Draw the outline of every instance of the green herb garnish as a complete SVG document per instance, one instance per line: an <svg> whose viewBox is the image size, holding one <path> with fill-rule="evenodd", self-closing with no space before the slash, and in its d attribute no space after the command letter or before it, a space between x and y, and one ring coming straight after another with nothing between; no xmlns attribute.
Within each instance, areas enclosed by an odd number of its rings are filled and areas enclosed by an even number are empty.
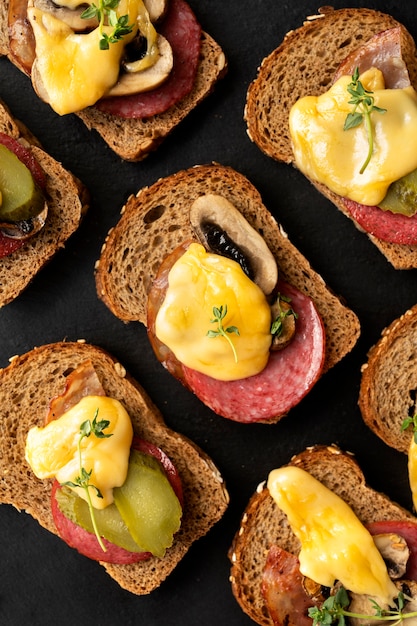
<svg viewBox="0 0 417 626"><path fill-rule="evenodd" d="M221 336L225 338L229 343L233 352L236 364L238 360L236 351L233 343L228 334L233 334L240 335L238 328L235 326L230 326L226 328L223 327L223 321L227 314L227 305L219 307L213 307L213 312L214 318L209 321L212 323L217 323L219 327L215 330L210 330L206 333L208 337L213 338Z"/></svg>
<svg viewBox="0 0 417 626"><path fill-rule="evenodd" d="M329 626L333 625L340 626L345 626L346 622L345 618L355 618L372 622L378 620L390 623L394 626L402 623L406 619L417 616L417 611L406 613L403 612L405 601L404 593L400 592L396 600L397 607L392 609L384 610L374 600L370 599L375 613L368 615L351 612L347 610L350 602L346 589L341 587L334 596L330 596L320 607L309 607L308 614L313 620L313 626Z"/></svg>
<svg viewBox="0 0 417 626"><path fill-rule="evenodd" d="M417 443L417 414L414 415L414 416L404 419L401 426L401 430L404 431L410 427L411 425L413 428L414 438L414 442Z"/></svg>
<svg viewBox="0 0 417 626"><path fill-rule="evenodd" d="M291 315L296 319L298 318L297 313L291 308L285 308L283 309L280 305L281 302L290 303L291 299L279 293L276 303L278 309L278 313L273 321L271 325L270 333L275 337L279 337L283 331L283 325L285 318Z"/></svg>
<svg viewBox="0 0 417 626"><path fill-rule="evenodd" d="M360 170L361 175L364 172L369 163L373 153L374 135L371 119L371 112L377 112L383 114L386 110L379 107L374 104L373 92L365 89L359 79L359 70L357 66L352 76L352 80L349 84L347 88L348 93L352 96L348 103L354 105L352 112L347 115L344 125L344 130L348 130L357 127L364 121L367 133L369 147L367 156Z"/></svg>
<svg viewBox="0 0 417 626"><path fill-rule="evenodd" d="M125 15L118 17L116 11L121 0L99 0L98 5L93 3L81 13L81 18L88 19L96 18L98 19L101 38L99 44L101 50L108 50L111 44L118 42L125 36L131 33L134 26L128 23L129 16ZM103 27L106 21L114 30L109 34L103 32Z"/></svg>
<svg viewBox="0 0 417 626"><path fill-rule="evenodd" d="M81 443L84 438L87 438L93 434L98 438L108 438L113 435L102 432L109 426L110 422L106 420L97 421L98 410L97 408L93 421L87 420L82 423L80 427L80 434L77 445L79 461L80 474L76 477L74 481L67 481L62 485L74 488L82 488L85 492L94 531L100 546L105 553L106 550L98 530L90 494L90 489L94 490L98 499L103 497L100 491L95 485L90 482L92 470L88 471L84 468L82 462Z"/></svg>

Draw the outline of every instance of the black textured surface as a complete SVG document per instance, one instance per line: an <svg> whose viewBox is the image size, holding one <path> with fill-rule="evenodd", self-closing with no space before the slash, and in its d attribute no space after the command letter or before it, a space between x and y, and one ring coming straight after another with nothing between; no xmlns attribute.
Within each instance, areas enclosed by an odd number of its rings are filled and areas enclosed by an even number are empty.
<svg viewBox="0 0 417 626"><path fill-rule="evenodd" d="M148 597L137 597L121 590L100 566L82 557L40 527L30 517L7 506L0 507L0 622L6 626L90 625L103 626L142 624L149 626L245 626L252 623L241 611L231 594L227 553L247 500L268 472L308 445L333 442L355 453L371 485L411 508L405 457L386 447L363 424L357 404L361 368L368 350L385 326L417 301L416 271L395 271L365 236L305 181L301 174L264 156L248 139L243 118L246 90L262 58L279 44L287 31L302 24L304 17L315 13L319 5L302 1L281 3L276 0L189 0L203 26L222 45L229 61L229 73L208 99L194 111L158 149L141 164L122 163L95 133L90 133L75 116L58 117L34 95L29 80L5 59L0 59L0 96L40 139L46 149L85 182L92 194L92 206L81 228L17 301L0 310L0 367L6 366L10 357L47 342L83 338L112 352L136 377L162 411L168 424L195 441L212 456L225 477L231 497L230 508L221 522L204 538L196 543L168 580ZM341 294L361 319L362 335L353 352L321 379L314 389L290 415L275 426L235 424L213 414L166 373L155 360L143 328L138 324L125 324L116 319L96 297L93 270L106 234L118 219L120 210L128 195L179 169L212 161L231 166L245 174L260 191L266 204L296 244L337 294ZM412 3L384 2L336 2L334 6L365 6L391 13L417 37L417 16Z"/></svg>

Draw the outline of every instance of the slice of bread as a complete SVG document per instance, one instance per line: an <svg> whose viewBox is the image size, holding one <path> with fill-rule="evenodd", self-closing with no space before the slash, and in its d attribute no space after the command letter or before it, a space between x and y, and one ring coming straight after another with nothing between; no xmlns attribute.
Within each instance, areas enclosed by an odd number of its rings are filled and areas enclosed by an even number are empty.
<svg viewBox="0 0 417 626"><path fill-rule="evenodd" d="M369 350L368 360L362 367L362 374L359 399L359 406L364 420L370 429L388 445L407 455L410 443L412 435L411 429L402 431L401 427L404 420L416 414L417 366L417 356L416 352L417 338L417 305L415 305L383 330L380 340Z"/></svg>
<svg viewBox="0 0 417 626"><path fill-rule="evenodd" d="M94 107L89 107L77 113L88 129L97 131L112 150L123 159L129 161L140 161L157 148L161 143L196 106L213 91L215 84L227 73L227 63L223 50L213 38L206 33L202 31L200 58L197 74L193 88L190 93L163 113L146 119L125 118L103 112ZM10 54L8 35L8 12L9 0L4 0L0 9L0 54L8 56L11 61L16 62Z"/></svg>
<svg viewBox="0 0 417 626"><path fill-rule="evenodd" d="M136 196L131 196L123 208L120 221L109 233L96 266L96 281L98 295L113 313L124 322L138 321L146 325L147 313L147 297L153 281L164 258L182 243L191 238L196 238L190 223L189 213L192 203L199 197L208 193L221 195L231 202L263 237L277 261L281 277L314 300L324 322L327 344L325 370L333 366L353 348L358 338L360 330L358 318L326 285L323 279L315 272L302 254L292 245L284 231L265 207L259 193L246 177L229 167L215 164L197 166L181 171L139 191Z"/></svg>
<svg viewBox="0 0 417 626"><path fill-rule="evenodd" d="M278 48L262 61L257 76L248 89L244 116L250 138L263 152L274 159L290 164L295 164L289 128L289 112L294 103L300 98L307 95L319 95L328 90L339 64L352 52L378 32L400 26L402 30L402 51L409 71L411 83L417 89L417 68L415 44L409 32L391 16L375 10L349 8L336 10L325 6L318 14L307 19L301 27L288 33ZM409 269L417 267L417 246L398 245L382 241L371 235L367 235L396 269ZM349 217L339 197L323 185L311 181L315 187Z"/></svg>
<svg viewBox="0 0 417 626"><path fill-rule="evenodd" d="M241 524L229 552L231 563L231 582L233 594L243 610L256 622L264 626L274 626L262 596L261 587L262 574L270 547L275 544L295 555L299 554L300 544L289 525L286 516L276 504L270 495L265 483L261 483L249 503L242 517ZM410 520L417 524L417 520L405 509L390 500L387 496L374 490L367 485L363 473L352 455L344 452L335 446L314 446L291 458L290 464L299 466L308 472L348 503L363 524L385 520ZM290 619L279 626L299 626Z"/></svg>
<svg viewBox="0 0 417 626"><path fill-rule="evenodd" d="M187 552L193 542L207 533L222 516L228 506L228 494L221 476L211 459L185 437L173 431L166 426L161 415L138 383L132 379L119 362L101 348L82 342L63 342L38 347L24 355L12 358L9 366L0 371L0 426L2 434L0 442L0 464L2 479L0 487L0 502L12 505L31 514L42 526L51 532L57 534L50 507L51 480L42 481L36 478L25 461L24 450L28 430L35 425L43 425L50 400L64 391L66 376L85 360L91 360L106 394L121 401L131 417L135 434L162 448L176 465L182 481L184 496L184 504L182 524L173 544L163 559L153 558L131 565L118 565L102 563L108 573L122 587L135 594L147 594L160 585Z"/></svg>
<svg viewBox="0 0 417 626"><path fill-rule="evenodd" d="M0 259L0 307L6 305L17 297L28 285L41 268L64 246L66 241L78 228L87 209L89 199L87 190L81 182L58 162L43 150L38 141L24 125L15 119L6 105L0 101L0 131L20 141L26 148L30 150L46 174L46 190L48 206L48 216L44 227L35 235L27 241L25 245L10 255Z"/></svg>

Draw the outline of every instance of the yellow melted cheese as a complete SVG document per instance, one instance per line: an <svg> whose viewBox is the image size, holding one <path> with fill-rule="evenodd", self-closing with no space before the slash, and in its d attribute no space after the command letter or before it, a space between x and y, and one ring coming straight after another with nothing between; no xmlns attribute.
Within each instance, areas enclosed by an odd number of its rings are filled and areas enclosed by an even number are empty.
<svg viewBox="0 0 417 626"><path fill-rule="evenodd" d="M99 43L101 36L99 27L86 34L75 33L67 24L48 13L33 7L28 7L28 17L34 32L36 43L36 66L45 90L48 95L48 102L55 111L61 115L81 110L97 102L118 80L120 64L125 45L133 38L137 31L137 21L139 9L143 7L142 0L121 0L117 10L117 16L128 15L128 23L134 25L132 33L123 37L121 41L110 44L109 50L100 50ZM103 32L110 34L114 28L104 25Z"/></svg>
<svg viewBox="0 0 417 626"><path fill-rule="evenodd" d="M287 515L291 528L302 544L299 559L301 573L322 585L331 587L338 579L346 589L359 594L368 594L376 598L381 602L391 604L393 599L398 596L398 591L389 577L386 566L370 534L362 524L352 510L342 499L305 471L295 465L274 470L270 474L268 480L268 488L277 505Z"/></svg>
<svg viewBox="0 0 417 626"><path fill-rule="evenodd" d="M347 88L352 78L344 75L325 93L319 96L307 96L297 101L290 111L290 130L297 167L310 178L324 184L337 194L366 205L376 206L383 200L391 183L417 168L417 94L412 87L401 89L384 89L383 74L373 67L359 77L365 89L372 91L376 106L387 110L384 114L373 112L371 118L374 131L374 148L370 162L361 175L360 171L368 153L368 140L365 123L348 130L343 130L346 117L353 110Z"/></svg>
<svg viewBox="0 0 417 626"><path fill-rule="evenodd" d="M110 422L109 427L104 430L104 434L113 436L100 439L93 434L81 440L81 452L82 466L87 472L92 471L90 483L99 489L104 498L98 498L94 488L89 490L94 508L102 509L113 502L113 488L122 485L126 480L133 430L129 415L118 400L102 396L87 396L60 417L42 428L34 427L28 432L26 444L25 456L35 475L40 479L55 478L62 484L68 481L74 482L80 474L80 462L78 450L81 424L87 420L93 421L97 410L97 421L106 420ZM73 488L79 497L86 499L85 489Z"/></svg>
<svg viewBox="0 0 417 626"><path fill-rule="evenodd" d="M207 253L201 244L191 244L189 248L172 267L168 280L169 284L165 299L156 316L155 329L157 338L170 348L180 362L189 367L219 380L232 380L246 378L263 370L269 358L271 314L270 308L262 291L243 271L237 262L215 254ZM223 321L223 328L236 326L240 334L228 333L238 355L236 361L230 343L222 336L211 338L206 333L219 327L210 321L214 318L213 307L227 306L227 314Z"/></svg>
<svg viewBox="0 0 417 626"><path fill-rule="evenodd" d="M409 482L411 490L414 508L417 508L417 444L414 439L414 434L410 443L408 454L408 466Z"/></svg>

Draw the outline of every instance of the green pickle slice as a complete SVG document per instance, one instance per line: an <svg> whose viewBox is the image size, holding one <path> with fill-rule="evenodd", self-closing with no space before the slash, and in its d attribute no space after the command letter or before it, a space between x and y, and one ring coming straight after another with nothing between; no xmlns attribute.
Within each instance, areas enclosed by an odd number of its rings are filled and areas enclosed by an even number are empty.
<svg viewBox="0 0 417 626"><path fill-rule="evenodd" d="M389 186L388 191L382 202L378 205L381 209L390 211L393 213L399 213L410 217L417 212L417 170L413 170L413 171L394 182Z"/></svg>
<svg viewBox="0 0 417 626"><path fill-rule="evenodd" d="M22 161L10 150L2 144L0 144L0 220L4 222L16 222L30 219L38 215L43 209L45 201L44 195L36 183L30 171Z"/></svg>
<svg viewBox="0 0 417 626"><path fill-rule="evenodd" d="M177 497L158 460L147 454L132 450L127 477L123 486L114 489L114 503L103 509L95 509L94 514L100 536L121 547L132 552L150 552L157 557L163 557L167 548L172 545L174 535L180 528L182 509ZM94 533L89 509L85 500L79 497L74 490L64 486L56 492L57 501L60 509L69 519L89 532Z"/></svg>
<svg viewBox="0 0 417 626"><path fill-rule="evenodd" d="M127 478L123 486L114 489L114 501L134 540L145 550L159 557L163 557L167 548L172 545L174 535L180 528L182 509L177 497L158 460L149 455L133 450L131 454Z"/></svg>

